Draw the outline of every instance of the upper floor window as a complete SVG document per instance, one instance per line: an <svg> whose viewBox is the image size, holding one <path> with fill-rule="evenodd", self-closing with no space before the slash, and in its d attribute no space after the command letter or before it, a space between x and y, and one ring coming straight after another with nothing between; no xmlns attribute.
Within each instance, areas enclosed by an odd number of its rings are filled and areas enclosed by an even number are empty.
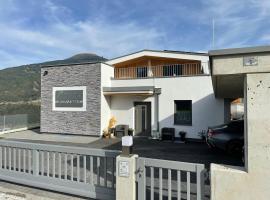
<svg viewBox="0 0 270 200"><path fill-rule="evenodd" d="M148 75L148 68L146 67L138 67L136 68L137 70L137 77L141 78L142 77L147 77Z"/></svg>
<svg viewBox="0 0 270 200"><path fill-rule="evenodd" d="M176 100L174 101L175 107L174 120L174 124L179 125L192 125L192 101L190 100Z"/></svg>
<svg viewBox="0 0 270 200"><path fill-rule="evenodd" d="M178 76L183 74L182 71L182 65L180 64L176 64L178 65L167 65L163 66L163 76Z"/></svg>

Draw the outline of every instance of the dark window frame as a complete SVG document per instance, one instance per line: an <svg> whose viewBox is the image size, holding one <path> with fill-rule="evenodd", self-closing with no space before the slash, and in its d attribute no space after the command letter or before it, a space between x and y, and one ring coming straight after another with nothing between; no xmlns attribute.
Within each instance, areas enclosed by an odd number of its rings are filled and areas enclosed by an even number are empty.
<svg viewBox="0 0 270 200"><path fill-rule="evenodd" d="M181 125L192 126L192 100L174 100L174 125ZM190 120L188 121L183 121L185 120L181 121L177 120L177 107L182 105L177 105L177 103L185 103L190 105L187 105L191 108L189 108L190 116ZM186 104L185 106L187 106Z"/></svg>

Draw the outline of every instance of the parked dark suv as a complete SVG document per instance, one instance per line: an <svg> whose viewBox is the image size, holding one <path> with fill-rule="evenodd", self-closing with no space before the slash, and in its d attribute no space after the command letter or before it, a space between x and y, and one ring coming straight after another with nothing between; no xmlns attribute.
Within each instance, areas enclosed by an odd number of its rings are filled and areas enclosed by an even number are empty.
<svg viewBox="0 0 270 200"><path fill-rule="evenodd" d="M217 126L211 127L208 128L206 139L207 144L212 148L216 147L217 148L222 149L229 153L230 154L236 153L238 154L242 152L242 150L244 142L244 120L236 120L228 123Z"/></svg>

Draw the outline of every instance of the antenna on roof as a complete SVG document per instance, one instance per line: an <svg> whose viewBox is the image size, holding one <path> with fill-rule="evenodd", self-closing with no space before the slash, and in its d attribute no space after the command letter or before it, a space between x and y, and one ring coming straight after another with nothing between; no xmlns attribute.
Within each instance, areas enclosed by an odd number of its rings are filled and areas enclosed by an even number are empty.
<svg viewBox="0 0 270 200"><path fill-rule="evenodd" d="M215 21L216 20L212 19L212 49L216 48L215 47Z"/></svg>

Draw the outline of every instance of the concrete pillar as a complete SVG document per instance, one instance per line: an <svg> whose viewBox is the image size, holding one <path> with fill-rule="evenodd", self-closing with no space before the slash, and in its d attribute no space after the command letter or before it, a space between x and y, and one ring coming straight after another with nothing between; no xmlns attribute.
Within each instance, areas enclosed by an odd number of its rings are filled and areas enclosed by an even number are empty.
<svg viewBox="0 0 270 200"><path fill-rule="evenodd" d="M258 73L256 74L247 74L245 81L245 118L246 116L245 125L245 139L246 161L245 168L211 164L211 200L252 200L256 199L265 200L270 200L270 123L270 73Z"/></svg>
<svg viewBox="0 0 270 200"><path fill-rule="evenodd" d="M116 158L117 167L116 165L116 199L119 200L136 200L136 173L135 175L136 167L136 159L139 155L132 155L128 156L120 155Z"/></svg>

